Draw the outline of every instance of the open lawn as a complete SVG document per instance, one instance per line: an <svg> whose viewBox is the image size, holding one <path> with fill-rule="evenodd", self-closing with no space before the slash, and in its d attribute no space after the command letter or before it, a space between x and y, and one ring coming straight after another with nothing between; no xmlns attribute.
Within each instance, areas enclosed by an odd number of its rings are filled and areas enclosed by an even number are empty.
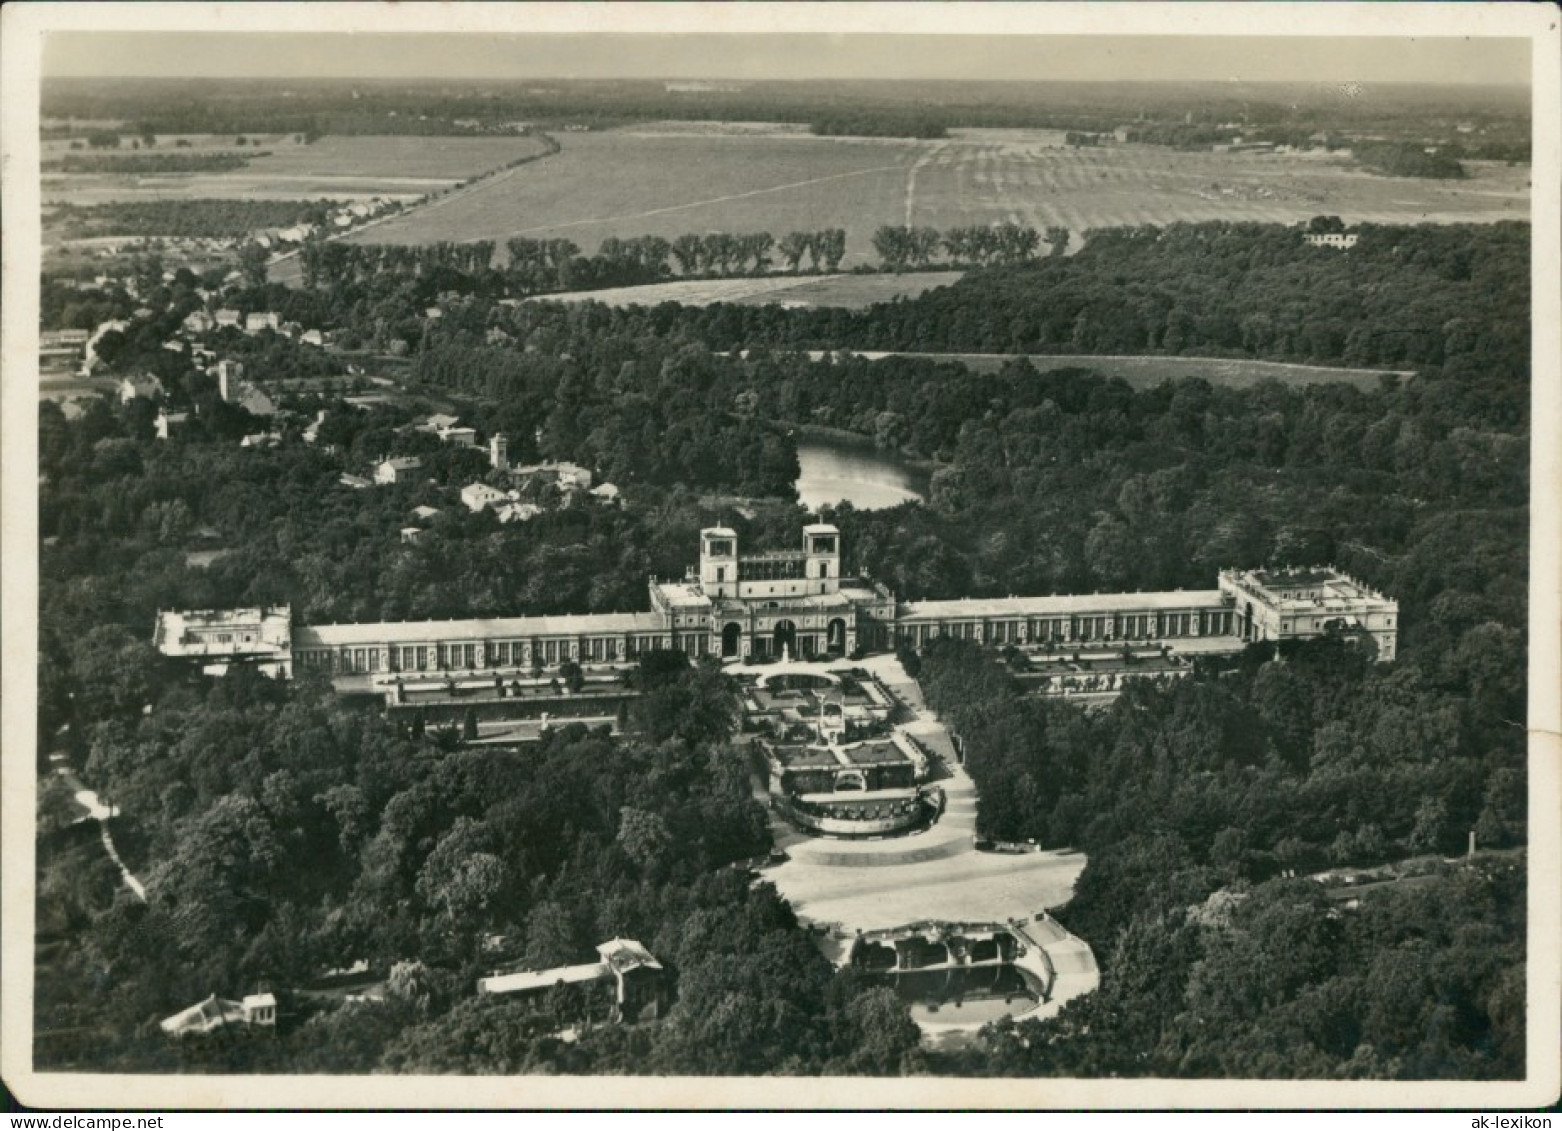
<svg viewBox="0 0 1562 1131"><path fill-rule="evenodd" d="M85 204L122 200L181 198L306 199L383 196L410 199L453 186L476 175L543 151L543 142L529 137L327 137L305 147L287 137L258 137L254 146L239 148L209 143L194 152L269 152L242 169L218 173L138 175L110 174L43 174L43 203L65 202ZM154 153L181 153L160 143Z"/></svg>
<svg viewBox="0 0 1562 1131"><path fill-rule="evenodd" d="M935 287L948 285L959 279L964 272L947 271L880 275L772 276L746 278L677 280L665 283L538 296L528 301L599 302L613 307L652 306L666 302L702 307L716 303L795 306L860 308L899 297L913 297Z"/></svg>
<svg viewBox="0 0 1562 1131"><path fill-rule="evenodd" d="M1152 388L1167 380L1196 377L1217 385L1236 387L1271 379L1293 385L1345 383L1366 391L1378 388L1384 377L1407 379L1416 375L1411 371L1360 369L1307 365L1260 360L1182 356L1065 355L1020 355L865 351L836 351L874 360L897 355L960 363L977 373L994 373L1015 357L1026 356L1037 371L1045 372L1066 369L1087 369L1109 377L1121 377L1136 389ZM827 351L807 351L814 360L822 359Z"/></svg>
<svg viewBox="0 0 1562 1131"><path fill-rule="evenodd" d="M1195 357L1091 355L1029 355L1030 362L1040 372L1071 368L1087 368L1108 376L1120 377L1137 389L1152 388L1166 380L1198 376L1214 385L1237 387L1269 379L1292 385L1346 383L1366 391L1377 389L1385 376L1394 376L1404 380L1415 375L1409 371L1370 370L1296 364L1260 360ZM984 354L931 355L962 362L975 372L996 372L1008 358L1004 356Z"/></svg>
<svg viewBox="0 0 1562 1131"><path fill-rule="evenodd" d="M666 129L559 135L560 154L489 179L351 239L418 244L443 240L506 239L511 236L566 237L593 253L604 238L714 231L769 231L778 238L790 231L842 226L849 233L844 266L877 261L870 238L878 225L907 223L939 227L1010 220L1040 228L1061 224L1077 234L1090 228L1221 219L1290 223L1329 213L1352 223L1468 222L1528 218L1528 167L1468 162L1469 179L1456 182L1381 177L1348 168L1342 159L1321 154L1241 154L1175 151L1148 146L1060 147L1055 134L1042 131L971 130L939 141L817 137L788 130L716 132Z"/></svg>

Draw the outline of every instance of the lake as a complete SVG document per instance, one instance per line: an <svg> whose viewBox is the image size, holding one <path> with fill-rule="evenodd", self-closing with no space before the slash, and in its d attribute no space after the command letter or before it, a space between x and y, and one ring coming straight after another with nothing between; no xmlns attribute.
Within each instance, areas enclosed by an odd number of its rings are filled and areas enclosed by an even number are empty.
<svg viewBox="0 0 1562 1131"><path fill-rule="evenodd" d="M801 473L796 483L800 501L811 510L845 501L862 510L890 508L909 500L925 500L929 477L928 473L891 454L878 450L869 440L843 436L814 434L796 437Z"/></svg>

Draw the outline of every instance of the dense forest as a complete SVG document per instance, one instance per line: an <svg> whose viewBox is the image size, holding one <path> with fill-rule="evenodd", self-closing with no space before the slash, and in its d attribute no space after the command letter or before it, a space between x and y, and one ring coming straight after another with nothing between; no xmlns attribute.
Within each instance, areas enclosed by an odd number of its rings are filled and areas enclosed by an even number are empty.
<svg viewBox="0 0 1562 1131"><path fill-rule="evenodd" d="M643 609L647 574L681 575L701 526L721 519L752 546L790 544L798 522L794 426L841 428L935 465L929 501L870 513L830 507L851 563L911 598L1210 586L1220 567L1336 563L1401 601L1400 660L1380 669L1335 639L1281 653L1261 649L1165 689L1136 687L1100 714L1017 696L1005 658L949 644L911 658L931 701L966 739L986 834L1084 848L1090 860L1063 920L1096 948L1104 985L1049 1026L995 1029L965 1071L1348 1076L1513 1076L1522 1060L1522 862L1524 770L1528 403L1528 233L1523 227L1366 228L1350 253L1305 247L1296 228L1200 225L1094 233L1079 256L973 270L959 285L863 311L501 304L503 275L441 262L291 290L251 270L222 302L340 332L350 344L397 355L412 397L365 412L285 385L295 377L343 379L345 355L226 330L213 339L296 412L274 450L237 446L260 423L216 398L212 380L162 344L199 300L196 275L141 261L137 299L44 286L45 324L89 326L144 302L154 314L99 343L113 372L159 372L171 403L198 410L171 441L153 439L151 404L92 403L77 420L41 405L40 755L61 748L126 816L115 822L127 862L149 883L147 906L121 892L80 830L44 823L38 899L49 938L38 1003L43 1058L68 1064L90 1045L124 1068L464 1071L909 1071L922 1065L902 1006L831 972L783 903L727 866L767 847L730 734L730 692L711 670L649 664L630 739L566 729L524 760L473 756L443 731L417 738L307 679L282 687L236 675L203 684L162 668L147 639L157 608L289 603L304 622ZM523 957L574 962L617 932L638 937L673 967L677 999L661 1021L558 1044L554 1021L470 995L490 935ZM919 357L809 359L800 348L1210 353L1415 369L1368 392L1338 385L1221 387L1190 379L1136 391L1110 370L1038 373L1019 360L990 375ZM406 433L421 391L513 442L512 457L576 459L624 488L626 507L566 506L510 528L460 507L450 490L489 473L483 455ZM392 971L386 1011L289 1001L295 1024L270 1045L204 1046L210 1061L181 1061L146 1025L210 993L286 985L362 957ZM1345 909L1300 873L1425 857L1427 872ZM354 492L338 476L401 449L424 455L432 482ZM1472 831L1488 854L1462 870L1436 864ZM397 534L419 503L444 511L413 545ZM736 513L701 493L771 497ZM317 445L297 433L323 407Z"/></svg>
<svg viewBox="0 0 1562 1131"><path fill-rule="evenodd" d="M1391 668L1376 669L1356 647L1340 639L1251 647L1233 670L1201 672L1168 688L1137 684L1101 713L1020 695L1002 661L963 642L941 641L920 659L920 681L930 699L966 742L968 769L982 791L981 828L990 835L1081 847L1090 858L1063 919L1092 943L1103 968L1102 991L1067 1006L1056 1022L1008 1027L992 1035L971 1070L1001 1073L1341 1077L1510 1077L1523 1075L1525 870L1522 854L1491 852L1462 867L1441 862L1462 849L1468 830L1487 851L1523 846L1526 834L1523 635L1519 628L1486 619L1448 645L1422 638ZM1415 860L1399 881L1360 890L1358 909L1343 905L1302 873Z"/></svg>
<svg viewBox="0 0 1562 1131"><path fill-rule="evenodd" d="M66 829L44 836L39 893L44 938L72 926L78 932L41 967L35 1006L41 1063L118 1071L405 1072L895 1073L918 1065L917 1032L892 993L837 976L780 898L729 865L769 846L765 815L750 795L746 761L726 746L736 715L734 694L714 669L692 669L676 654L646 659L637 739L618 741L574 724L519 756L457 750L448 735L410 740L379 715L344 707L322 682L279 686L245 671L202 684L154 675L143 643L126 641L108 678L143 681L141 688L84 688L75 724L88 727L86 773L137 817L115 830L148 883L147 903L122 895L106 909L111 879L85 863ZM474 981L505 960L540 968L580 961L596 943L618 936L643 940L673 977L674 1003L655 1021L628 1029L588 1028L570 1045L552 1035L575 1016L567 991L534 1005L473 996ZM274 985L285 1013L278 1035L169 1044L151 1022L222 987ZM388 975L384 1002L344 1005L330 995L297 991L327 969L361 960ZM155 704L149 718L135 705L147 694Z"/></svg>

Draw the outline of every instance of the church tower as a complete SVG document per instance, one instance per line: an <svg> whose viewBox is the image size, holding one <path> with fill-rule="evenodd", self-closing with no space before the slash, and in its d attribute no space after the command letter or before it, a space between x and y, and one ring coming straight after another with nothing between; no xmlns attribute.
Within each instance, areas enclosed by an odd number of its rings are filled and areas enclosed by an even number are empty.
<svg viewBox="0 0 1562 1131"><path fill-rule="evenodd" d="M805 526L803 531L805 560L806 591L810 593L834 593L839 591L840 571L840 531L833 525L820 523Z"/></svg>
<svg viewBox="0 0 1562 1131"><path fill-rule="evenodd" d="M710 599L735 598L738 594L738 564L736 531L726 527L712 527L701 530L700 569L700 582L703 593Z"/></svg>

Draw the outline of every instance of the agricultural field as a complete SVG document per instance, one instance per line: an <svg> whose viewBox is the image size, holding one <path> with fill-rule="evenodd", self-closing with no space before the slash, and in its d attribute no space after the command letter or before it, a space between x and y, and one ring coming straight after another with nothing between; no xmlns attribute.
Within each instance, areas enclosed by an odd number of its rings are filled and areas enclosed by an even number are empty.
<svg viewBox="0 0 1562 1131"><path fill-rule="evenodd" d="M773 303L788 307L827 307L862 308L898 297L914 297L936 287L948 285L960 279L962 271L883 274L791 275L739 278L681 280L664 283L537 296L527 301L571 302L592 301L615 307L652 306L665 302L702 307L717 303L744 305L765 305Z"/></svg>
<svg viewBox="0 0 1562 1131"><path fill-rule="evenodd" d="M715 231L769 231L779 238L788 231L841 226L849 235L843 266L877 262L870 240L876 226L907 223L941 228L1009 220L1039 228L1061 224L1077 236L1089 228L1221 219L1290 223L1329 213L1352 223L1475 222L1529 217L1529 167L1469 161L1466 181L1437 181L1382 177L1350 168L1340 155L1185 152L1146 146L1067 148L1052 131L968 130L938 141L814 137L791 128L685 129L664 122L657 127L559 135L562 152L479 183L348 240L418 244L446 240L568 237L590 254L605 238Z"/></svg>
<svg viewBox="0 0 1562 1131"><path fill-rule="evenodd" d="M240 169L217 173L139 175L44 173L42 188L44 205L57 202L91 204L117 200L214 198L219 199L351 199L380 196L409 200L453 186L476 175L543 151L543 142L531 137L432 137L388 136L326 137L304 146L291 135L249 135L250 145L234 147L234 138L190 137L191 147L174 149L174 139L161 137L152 153L267 153ZM43 158L50 161L70 152L63 141L45 142Z"/></svg>

